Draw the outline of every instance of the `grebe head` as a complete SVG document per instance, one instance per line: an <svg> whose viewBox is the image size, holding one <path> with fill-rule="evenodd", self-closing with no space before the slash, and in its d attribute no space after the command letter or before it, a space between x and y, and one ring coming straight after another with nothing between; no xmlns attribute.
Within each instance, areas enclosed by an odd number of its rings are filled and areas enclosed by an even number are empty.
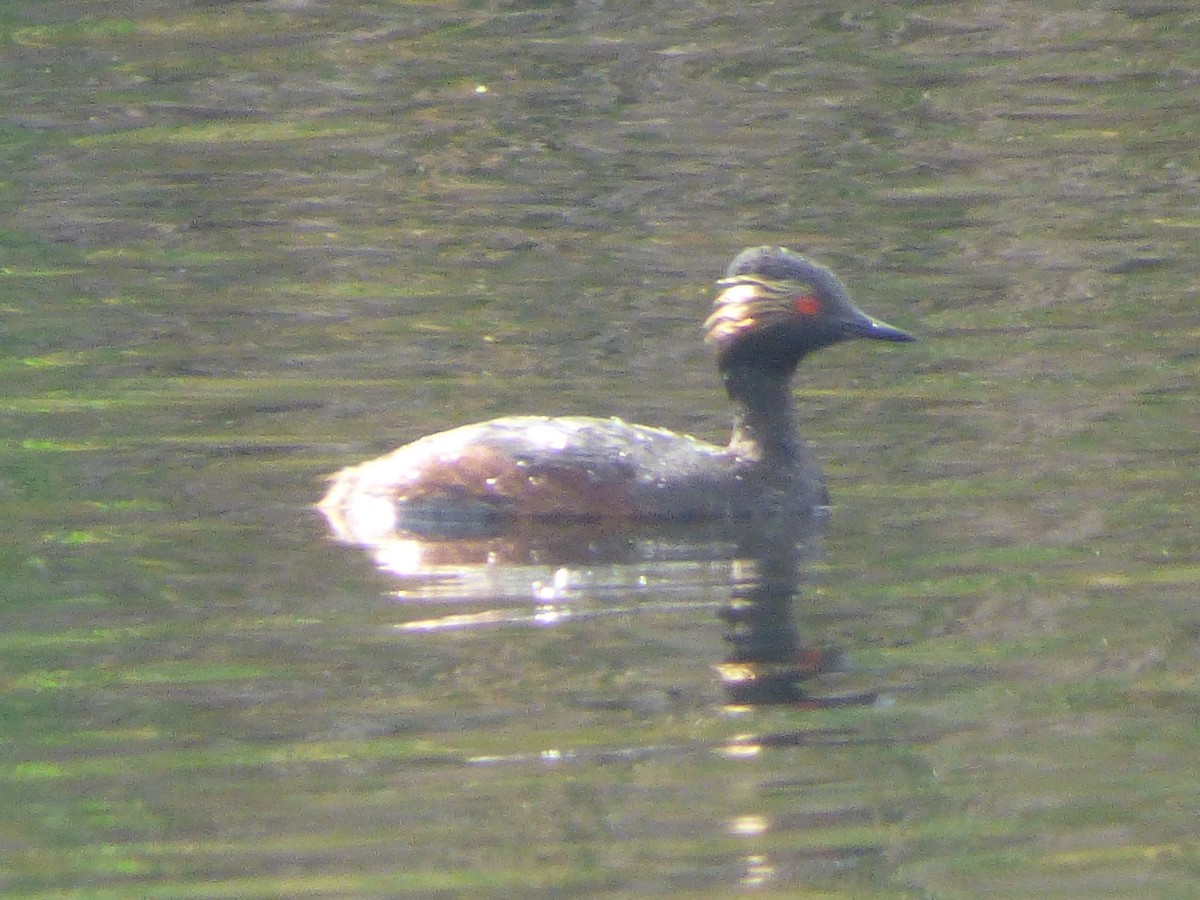
<svg viewBox="0 0 1200 900"><path fill-rule="evenodd" d="M790 372L807 353L844 340L862 338L900 342L914 341L913 335L868 316L855 307L841 281L828 269L783 247L763 246L745 249L734 259L718 284L720 291L714 303L714 310L705 323L705 343L715 348L722 371L742 365Z"/></svg>

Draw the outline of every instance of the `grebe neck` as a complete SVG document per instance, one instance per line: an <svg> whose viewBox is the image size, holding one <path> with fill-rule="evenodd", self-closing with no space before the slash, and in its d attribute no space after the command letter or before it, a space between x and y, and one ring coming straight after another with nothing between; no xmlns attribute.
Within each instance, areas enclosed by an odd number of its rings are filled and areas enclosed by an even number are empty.
<svg viewBox="0 0 1200 900"><path fill-rule="evenodd" d="M798 434L791 384L792 369L765 369L757 367L736 367L722 373L727 392L734 405L734 423L728 450L745 459L772 464L792 463L805 458L805 444Z"/></svg>

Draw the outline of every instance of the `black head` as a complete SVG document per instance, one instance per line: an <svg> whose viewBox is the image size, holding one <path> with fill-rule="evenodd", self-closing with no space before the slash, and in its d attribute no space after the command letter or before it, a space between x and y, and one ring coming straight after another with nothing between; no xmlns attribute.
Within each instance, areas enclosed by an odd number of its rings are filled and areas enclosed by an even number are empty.
<svg viewBox="0 0 1200 900"><path fill-rule="evenodd" d="M862 338L899 342L914 341L913 336L867 315L854 306L843 283L828 269L782 247L764 246L746 249L737 255L718 284L720 291L714 303L714 310L705 323L705 342L716 349L721 369L742 365L790 371L807 353L844 340Z"/></svg>

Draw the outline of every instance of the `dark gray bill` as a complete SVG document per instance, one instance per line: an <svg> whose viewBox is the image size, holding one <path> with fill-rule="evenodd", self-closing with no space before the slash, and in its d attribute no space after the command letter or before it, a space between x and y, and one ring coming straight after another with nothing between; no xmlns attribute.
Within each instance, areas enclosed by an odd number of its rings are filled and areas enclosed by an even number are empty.
<svg viewBox="0 0 1200 900"><path fill-rule="evenodd" d="M896 342L910 342L916 340L914 336L907 332L864 314L860 313L857 317L847 324L847 333L855 337Z"/></svg>

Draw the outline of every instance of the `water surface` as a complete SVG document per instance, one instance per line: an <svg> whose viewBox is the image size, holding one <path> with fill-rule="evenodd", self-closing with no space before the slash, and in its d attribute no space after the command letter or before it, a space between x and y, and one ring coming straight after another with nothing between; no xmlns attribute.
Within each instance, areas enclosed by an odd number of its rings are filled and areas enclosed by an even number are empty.
<svg viewBox="0 0 1200 900"><path fill-rule="evenodd" d="M848 896L1191 896L1198 866L1196 440L1199 19L1189 3L893 4L525 4L125 3L105 9L64 1L8 4L2 29L0 292L4 384L0 503L11 534L3 547L1 880L6 896L609 896L833 893ZM731 534L610 536L443 563L442 577L397 581L397 563L331 541L313 508L326 474L434 430L513 413L614 415L723 440L727 410L698 334L716 276L743 245L781 241L835 267L865 309L921 337L909 347L838 346L806 362L798 389L806 428L828 475L836 507L821 539L804 539L788 604L765 604L763 635L793 634L787 703L734 694L751 628L731 612L769 580Z"/></svg>

